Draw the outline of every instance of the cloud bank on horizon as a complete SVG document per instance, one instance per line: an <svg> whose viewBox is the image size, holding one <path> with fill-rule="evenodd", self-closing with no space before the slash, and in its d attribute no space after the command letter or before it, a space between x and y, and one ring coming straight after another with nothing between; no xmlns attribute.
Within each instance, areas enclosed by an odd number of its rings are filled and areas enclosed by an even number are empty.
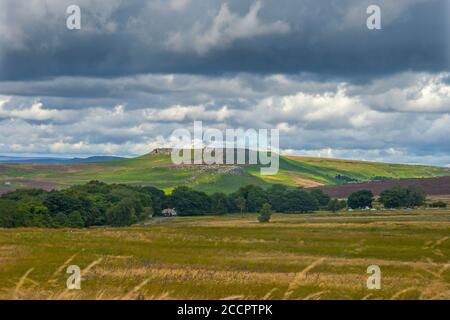
<svg viewBox="0 0 450 320"><path fill-rule="evenodd" d="M280 147L286 152L314 156L328 156L371 160L446 165L450 164L450 6L448 0L345 0L341 1L285 0L237 0L217 1L173 0L134 1L112 0L1 0L0 8L0 154L137 155L171 142L170 135L174 129L192 126L193 120L202 120L205 125L217 128L280 128ZM66 29L66 8L75 2L81 7L82 30ZM367 6L378 4L382 11L382 30L367 30Z"/></svg>

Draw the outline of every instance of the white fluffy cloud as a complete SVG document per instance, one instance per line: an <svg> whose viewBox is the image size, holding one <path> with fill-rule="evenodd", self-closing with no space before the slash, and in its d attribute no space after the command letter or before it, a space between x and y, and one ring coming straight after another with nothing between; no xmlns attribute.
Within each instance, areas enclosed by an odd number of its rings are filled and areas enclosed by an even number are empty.
<svg viewBox="0 0 450 320"><path fill-rule="evenodd" d="M227 106L223 106L218 110L207 110L207 105L189 106L184 106L179 105L173 106L160 110L161 109L146 109L143 111L146 119L150 121L158 121L181 122L187 120L193 121L196 120L202 120L217 121L221 122L233 116L233 112L229 110Z"/></svg>
<svg viewBox="0 0 450 320"><path fill-rule="evenodd" d="M228 77L214 77L179 75L151 75L110 80L94 79L85 80L65 78L48 81L30 82L28 87L32 90L46 91L50 88L80 86L79 91L89 93L84 86L113 95L108 97L89 97L86 104L79 108L73 108L74 98L68 106L59 105L60 98L42 97L0 96L0 153L29 153L86 155L91 154L137 155L145 153L155 147L172 146L171 132L179 128L191 128L194 120L202 120L205 127L223 128L280 128L281 148L292 153L321 156L330 156L376 160L446 164L450 147L449 82L447 73L436 74L407 73L364 84L355 84L334 81L324 82L298 76L272 75L261 77L245 74ZM131 97L140 97L131 105L126 95L131 93ZM15 84L22 88L21 83L6 83L12 91ZM179 103L171 104L176 99Z"/></svg>
<svg viewBox="0 0 450 320"><path fill-rule="evenodd" d="M71 120L76 113L76 112L69 110L59 110L49 109L43 108L43 104L38 101L34 102L31 106L13 106L9 108L4 107L11 101L11 97L0 97L0 118L13 118L36 121L51 121L62 122Z"/></svg>
<svg viewBox="0 0 450 320"><path fill-rule="evenodd" d="M386 91L371 95L366 95L367 103L379 110L391 110L403 112L434 113L432 112L450 112L450 85L444 81L450 76L447 72L438 76L424 75L417 76L415 83L406 88L398 87L391 88Z"/></svg>

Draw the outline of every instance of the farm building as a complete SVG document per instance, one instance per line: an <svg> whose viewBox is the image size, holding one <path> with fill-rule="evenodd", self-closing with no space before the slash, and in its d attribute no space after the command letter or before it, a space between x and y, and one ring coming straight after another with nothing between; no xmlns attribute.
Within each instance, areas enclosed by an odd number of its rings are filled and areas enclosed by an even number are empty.
<svg viewBox="0 0 450 320"><path fill-rule="evenodd" d="M167 208L167 209L162 210L162 215L166 217L170 217L177 216L177 213L175 209L171 208Z"/></svg>

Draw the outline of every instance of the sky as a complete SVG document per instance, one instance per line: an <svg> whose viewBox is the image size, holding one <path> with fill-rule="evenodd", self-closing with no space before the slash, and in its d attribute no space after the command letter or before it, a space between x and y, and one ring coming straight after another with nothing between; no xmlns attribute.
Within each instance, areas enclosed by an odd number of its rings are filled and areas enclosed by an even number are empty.
<svg viewBox="0 0 450 320"><path fill-rule="evenodd" d="M280 147L284 153L301 155L450 166L450 1L446 0L233 0L223 1L207 0L0 0L0 155L35 155L78 156L101 155L134 156L144 154L156 147L170 146L174 129L193 127L193 120L202 120L205 127L217 128L280 129ZM68 30L66 8L74 3L81 8L81 30ZM369 30L366 25L368 6L373 4L381 8L381 30Z"/></svg>

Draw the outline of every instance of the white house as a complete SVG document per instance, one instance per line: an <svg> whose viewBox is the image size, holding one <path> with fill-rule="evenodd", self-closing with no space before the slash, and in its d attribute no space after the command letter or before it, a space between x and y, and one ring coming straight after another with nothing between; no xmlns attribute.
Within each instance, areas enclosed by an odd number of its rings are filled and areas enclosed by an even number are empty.
<svg viewBox="0 0 450 320"><path fill-rule="evenodd" d="M172 217L177 216L177 213L175 209L171 208L167 208L167 209L162 210L162 215L166 217Z"/></svg>

